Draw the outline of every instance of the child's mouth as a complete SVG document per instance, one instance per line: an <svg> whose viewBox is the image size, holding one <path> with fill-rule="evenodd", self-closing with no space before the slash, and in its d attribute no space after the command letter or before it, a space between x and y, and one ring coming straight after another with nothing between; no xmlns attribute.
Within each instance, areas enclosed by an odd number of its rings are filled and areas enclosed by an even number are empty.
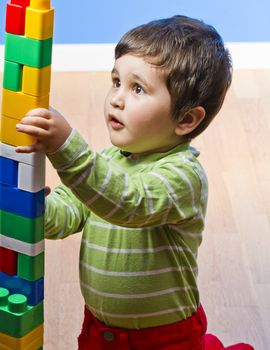
<svg viewBox="0 0 270 350"><path fill-rule="evenodd" d="M109 120L110 120L110 125L111 125L113 129L118 130L123 128L124 126L118 119L112 116Z"/></svg>

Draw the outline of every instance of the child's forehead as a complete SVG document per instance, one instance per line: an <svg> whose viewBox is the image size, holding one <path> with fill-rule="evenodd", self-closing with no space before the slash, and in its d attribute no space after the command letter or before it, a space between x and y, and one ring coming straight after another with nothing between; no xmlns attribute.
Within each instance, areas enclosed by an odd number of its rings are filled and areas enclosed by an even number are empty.
<svg viewBox="0 0 270 350"><path fill-rule="evenodd" d="M120 57L115 60L113 70L112 68L112 73L118 73L116 74L127 73L139 76L141 75L146 77L148 76L157 76L163 80L167 75L164 69L155 64L153 58L149 57L146 57L134 54L129 53L124 55Z"/></svg>
<svg viewBox="0 0 270 350"><path fill-rule="evenodd" d="M154 68L158 68L158 63L157 65L158 60L157 58L149 56L150 55L145 55L135 52L129 52L123 55L122 55L115 59L115 64L120 64L123 60L124 58L124 61L127 60L134 62L136 62L148 65Z"/></svg>

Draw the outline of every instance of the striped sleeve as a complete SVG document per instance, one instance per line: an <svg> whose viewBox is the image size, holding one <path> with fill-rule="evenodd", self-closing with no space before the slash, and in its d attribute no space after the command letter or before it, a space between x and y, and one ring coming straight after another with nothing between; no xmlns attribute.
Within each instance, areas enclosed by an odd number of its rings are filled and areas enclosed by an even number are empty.
<svg viewBox="0 0 270 350"><path fill-rule="evenodd" d="M91 150L78 133L74 132L68 143L54 154L48 156L53 165L56 169L62 181L89 209L99 216L116 225L129 227L146 226L165 224L176 224L196 216L199 209L200 180L196 173L190 166L182 164L180 169L176 162L172 164L167 162L161 163L147 172L132 174L112 167L110 161L103 156Z"/></svg>
<svg viewBox="0 0 270 350"><path fill-rule="evenodd" d="M69 189L62 184L61 184L46 198L45 215L45 234L46 238L53 239L61 239L66 237L74 233L79 232L83 229L86 220L89 214L89 210L85 207L81 201L77 199Z"/></svg>

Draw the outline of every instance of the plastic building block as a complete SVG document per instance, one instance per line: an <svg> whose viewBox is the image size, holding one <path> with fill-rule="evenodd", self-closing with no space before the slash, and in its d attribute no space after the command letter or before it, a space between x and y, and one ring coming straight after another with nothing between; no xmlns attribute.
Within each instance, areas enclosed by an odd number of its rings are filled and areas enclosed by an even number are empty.
<svg viewBox="0 0 270 350"><path fill-rule="evenodd" d="M51 66L47 66L43 68L40 69L32 67L27 66L23 66L22 92L29 95L38 96L48 95L50 90L51 70Z"/></svg>
<svg viewBox="0 0 270 350"><path fill-rule="evenodd" d="M51 1L49 0L31 0L30 7L38 10L46 10L50 9L50 7Z"/></svg>
<svg viewBox="0 0 270 350"><path fill-rule="evenodd" d="M12 249L19 253L25 254L31 256L35 256L39 254L44 251L44 240L32 244L28 243L0 234L0 246L10 249Z"/></svg>
<svg viewBox="0 0 270 350"><path fill-rule="evenodd" d="M44 190L35 193L31 193L26 191L23 191L15 187L11 187L0 184L0 209L6 211L11 212L18 215L24 216L30 218L34 218L39 216L44 213Z"/></svg>
<svg viewBox="0 0 270 350"><path fill-rule="evenodd" d="M0 138L0 139L3 143L8 144L13 146L26 145L30 145L34 143L35 142L35 138L26 134L19 132L16 131L16 125L18 124L18 120L16 119L11 118L3 116L1 117Z"/></svg>
<svg viewBox="0 0 270 350"><path fill-rule="evenodd" d="M14 350L12 349L21 350L35 350L41 347L43 343L43 337L44 327L45 326L41 325L39 326L29 333L22 337L17 338L1 333L0 334L0 349L7 350Z"/></svg>
<svg viewBox="0 0 270 350"><path fill-rule="evenodd" d="M0 287L8 289L11 294L19 293L24 295L27 297L28 303L30 306L34 306L40 303L44 298L44 278L41 278L38 280L31 282L26 281L22 279L17 276L11 276L7 274L3 273L0 272ZM1 328L0 331L1 333Z"/></svg>
<svg viewBox="0 0 270 350"><path fill-rule="evenodd" d="M16 5L20 6L25 7L29 6L30 2L30 0L10 0L10 3Z"/></svg>
<svg viewBox="0 0 270 350"><path fill-rule="evenodd" d="M1 210L0 211L0 234L4 235L8 237L28 243L36 243L44 239L44 214L36 218L32 219Z"/></svg>
<svg viewBox="0 0 270 350"><path fill-rule="evenodd" d="M19 163L18 174L18 188L22 190L35 193L45 188L45 164L41 167L37 168L23 163Z"/></svg>
<svg viewBox="0 0 270 350"><path fill-rule="evenodd" d="M8 117L15 119L20 120L31 110L39 107L48 108L49 106L49 95L41 96L32 96L25 94L21 92L16 92L6 89L2 89L2 115Z"/></svg>
<svg viewBox="0 0 270 350"><path fill-rule="evenodd" d="M0 328L0 332L15 337L21 337L25 335L43 323L43 302L35 306L31 306L27 305L27 299L24 295L20 294L9 294L9 291L5 288L0 288L0 317L1 321Z"/></svg>
<svg viewBox="0 0 270 350"><path fill-rule="evenodd" d="M54 20L54 10L50 6L50 1L31 0L30 5L26 10L26 16L25 35L29 38L40 40L45 40L43 39L51 38L53 34Z"/></svg>
<svg viewBox="0 0 270 350"><path fill-rule="evenodd" d="M45 154L43 153L29 153L31 154L17 153L16 151L16 147L6 144L0 142L0 156L14 160L18 162L28 164L37 167L44 167L45 161Z"/></svg>
<svg viewBox="0 0 270 350"><path fill-rule="evenodd" d="M27 281L34 281L44 277L44 253L42 253L38 255L33 257L23 254L18 254L18 266L17 275L21 278Z"/></svg>
<svg viewBox="0 0 270 350"><path fill-rule="evenodd" d="M9 3L7 3L6 10L6 32L11 33L18 35L24 35L25 29L25 11L26 6L28 6L30 2L30 0L16 1L14 0Z"/></svg>
<svg viewBox="0 0 270 350"><path fill-rule="evenodd" d="M12 294L8 299L8 308L10 312L15 313L22 313L26 311L27 309L27 297L21 294Z"/></svg>
<svg viewBox="0 0 270 350"><path fill-rule="evenodd" d="M15 91L21 91L22 87L22 65L13 62L7 61L5 61L4 66L4 67L3 88Z"/></svg>
<svg viewBox="0 0 270 350"><path fill-rule="evenodd" d="M2 272L6 273L10 275L16 275L17 273L17 252L14 251L0 246L0 272Z"/></svg>
<svg viewBox="0 0 270 350"><path fill-rule="evenodd" d="M15 161L7 158L1 157L0 158L0 184L3 184L9 186L16 187L18 183L18 162Z"/></svg>
<svg viewBox="0 0 270 350"><path fill-rule="evenodd" d="M51 65L52 43L52 38L44 40L37 40L29 38L8 33L6 33L5 40L5 59L11 61L16 62L21 64L38 68L42 68L46 66Z"/></svg>
<svg viewBox="0 0 270 350"><path fill-rule="evenodd" d="M36 142L35 138L17 131L16 126L29 111L36 108L49 108L49 98L51 71L52 41L54 13L50 0L11 0L7 6L5 48L5 61L2 98L2 111L0 117L0 350L43 350L43 310L44 288L44 197L45 175L45 155L36 153L30 154L22 154L16 153L16 146L23 145L30 145Z"/></svg>

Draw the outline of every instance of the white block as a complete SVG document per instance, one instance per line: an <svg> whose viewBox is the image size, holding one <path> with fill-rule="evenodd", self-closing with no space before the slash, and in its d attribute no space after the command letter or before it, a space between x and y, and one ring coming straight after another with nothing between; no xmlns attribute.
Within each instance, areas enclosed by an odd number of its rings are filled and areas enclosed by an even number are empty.
<svg viewBox="0 0 270 350"><path fill-rule="evenodd" d="M0 156L3 157L7 158L23 163L31 165L37 167L43 166L43 165L45 161L45 154L43 153L32 153L28 154L24 153L16 153L16 150L15 152L16 147L6 144L0 142Z"/></svg>
<svg viewBox="0 0 270 350"><path fill-rule="evenodd" d="M39 166L32 166L28 164L23 163L19 163L18 170L18 188L25 191L30 192L37 192L45 188L45 160L44 158L42 163L40 162Z"/></svg>
<svg viewBox="0 0 270 350"><path fill-rule="evenodd" d="M43 252L45 247L45 241L43 240L34 244L28 243L8 237L1 234L0 235L0 247L2 247L30 256L36 256Z"/></svg>

